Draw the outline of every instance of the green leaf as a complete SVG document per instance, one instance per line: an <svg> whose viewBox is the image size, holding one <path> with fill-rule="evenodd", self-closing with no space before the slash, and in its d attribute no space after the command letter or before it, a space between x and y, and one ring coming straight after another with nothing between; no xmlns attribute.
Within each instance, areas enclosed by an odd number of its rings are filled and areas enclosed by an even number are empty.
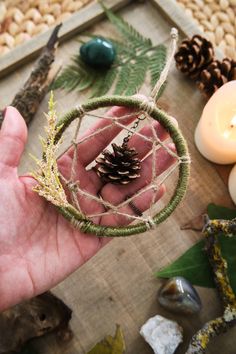
<svg viewBox="0 0 236 354"><path fill-rule="evenodd" d="M129 77L129 81L128 86L124 94L127 95L132 95L136 93L140 88L145 80L145 78L148 66L148 58L144 56L139 56L138 58L137 56L135 63L132 64L132 70Z"/></svg>
<svg viewBox="0 0 236 354"><path fill-rule="evenodd" d="M51 86L51 90L62 89L66 89L68 92L74 90L78 85L81 79L81 73L80 73L75 65L70 65L62 71L62 72L56 79Z"/></svg>
<svg viewBox="0 0 236 354"><path fill-rule="evenodd" d="M149 61L149 66L151 77L151 84L152 88L153 88L160 77L160 75L165 65L166 61L166 47L163 45L159 45L151 55L150 54Z"/></svg>
<svg viewBox="0 0 236 354"><path fill-rule="evenodd" d="M79 55L72 57L73 63L65 68L62 72L56 79L51 86L52 90L60 89L64 89L69 92L75 90L81 91L91 87L95 79L95 71L93 68L89 68L81 59Z"/></svg>
<svg viewBox="0 0 236 354"><path fill-rule="evenodd" d="M115 95L121 95L127 88L129 84L129 80L132 69L132 65L128 63L126 65L122 65L120 68L118 75L118 79L116 83L116 86L114 92Z"/></svg>
<svg viewBox="0 0 236 354"><path fill-rule="evenodd" d="M207 210L208 215L210 219L220 219L231 220L236 217L236 210L234 209L230 209L226 207L216 205L212 203L208 205Z"/></svg>
<svg viewBox="0 0 236 354"><path fill-rule="evenodd" d="M125 350L125 344L123 334L121 329L119 325L117 325L116 332L114 337L110 336L106 336L102 341L96 344L94 348L87 353L88 354L123 354Z"/></svg>
<svg viewBox="0 0 236 354"><path fill-rule="evenodd" d="M204 250L204 240L202 240L194 245L172 264L161 270L156 273L156 277L168 278L176 276L182 276L189 280L192 284L205 287L214 287L213 275L211 269L207 256ZM220 235L219 240L223 257L228 261L228 271L230 282L235 293L236 291L236 274L235 270L236 264L236 237L227 237L224 235ZM232 219L236 217L236 210L230 209L212 204L209 204L208 209L208 214L211 219Z"/></svg>
<svg viewBox="0 0 236 354"><path fill-rule="evenodd" d="M110 21L124 37L129 43L130 46L136 49L151 47L152 43L150 39L144 37L133 27L121 17L105 7L101 1L100 3L104 10L107 16Z"/></svg>
<svg viewBox="0 0 236 354"><path fill-rule="evenodd" d="M111 68L107 70L104 74L105 75L97 75L95 82L92 89L92 93L91 97L98 97L106 94L111 88L115 80L117 75L117 71L115 68L111 67Z"/></svg>

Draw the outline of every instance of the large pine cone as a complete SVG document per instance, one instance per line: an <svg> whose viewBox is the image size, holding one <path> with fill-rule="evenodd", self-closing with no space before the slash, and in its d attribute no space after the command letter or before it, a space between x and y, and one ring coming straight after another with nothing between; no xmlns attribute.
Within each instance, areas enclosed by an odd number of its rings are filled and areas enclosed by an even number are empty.
<svg viewBox="0 0 236 354"><path fill-rule="evenodd" d="M96 159L97 165L98 163L97 169L97 173L105 182L117 184L122 184L124 185L129 183L140 176L139 171L141 167L141 162L137 156L138 154L134 148L128 148L126 144L119 146L113 143L112 146L114 153L107 151L103 151L103 156Z"/></svg>
<svg viewBox="0 0 236 354"><path fill-rule="evenodd" d="M204 70L202 72L199 79L198 86L200 90L204 93L204 95L208 98L220 87L227 82L236 79L236 61L226 58L221 61L217 60L215 60Z"/></svg>
<svg viewBox="0 0 236 354"><path fill-rule="evenodd" d="M176 66L180 71L188 76L192 79L196 80L200 75L201 71L207 67L213 60L214 56L214 51L212 43L199 35L194 35L191 39L187 39L182 42L178 50L175 55Z"/></svg>

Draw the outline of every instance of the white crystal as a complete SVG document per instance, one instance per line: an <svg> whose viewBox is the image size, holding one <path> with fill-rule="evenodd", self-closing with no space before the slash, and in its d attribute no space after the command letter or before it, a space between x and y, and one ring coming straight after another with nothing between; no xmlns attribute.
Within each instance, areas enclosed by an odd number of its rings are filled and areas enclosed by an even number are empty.
<svg viewBox="0 0 236 354"><path fill-rule="evenodd" d="M182 328L176 322L167 319L159 315L156 315L148 320L141 328L140 333L149 344L152 348L155 354L173 354L178 346L183 340L182 332Z"/></svg>

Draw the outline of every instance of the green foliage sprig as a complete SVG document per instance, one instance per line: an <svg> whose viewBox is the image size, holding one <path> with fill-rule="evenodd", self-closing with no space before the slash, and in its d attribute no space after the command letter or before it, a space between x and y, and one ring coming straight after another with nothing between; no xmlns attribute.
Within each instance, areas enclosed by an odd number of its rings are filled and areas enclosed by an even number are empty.
<svg viewBox="0 0 236 354"><path fill-rule="evenodd" d="M103 8L110 22L114 25L121 35L123 40L118 40L110 38L103 38L110 40L116 49L117 55L113 64L109 69L97 70L84 63L79 54L75 54L72 58L72 63L65 68L53 83L51 89L63 89L69 92L75 90L80 92L91 88L91 97L98 97L104 95L114 86L113 93L116 95L132 95L138 92L145 80L149 71L151 87L154 87L165 65L166 59L166 47L162 45L153 46L152 41L148 38L143 37L140 33L121 17L117 15L102 5ZM98 37L90 34L86 35L91 38Z"/></svg>

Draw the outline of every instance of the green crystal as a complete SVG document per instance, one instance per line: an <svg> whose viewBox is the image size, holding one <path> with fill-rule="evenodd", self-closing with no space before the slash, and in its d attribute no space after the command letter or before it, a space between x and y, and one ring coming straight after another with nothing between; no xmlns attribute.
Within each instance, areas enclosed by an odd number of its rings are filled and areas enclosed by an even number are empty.
<svg viewBox="0 0 236 354"><path fill-rule="evenodd" d="M109 41L105 39L101 38L94 38L81 46L80 49L80 54L83 61L87 64L95 68L108 68L111 66L115 59L116 55L116 51L114 45Z"/></svg>

